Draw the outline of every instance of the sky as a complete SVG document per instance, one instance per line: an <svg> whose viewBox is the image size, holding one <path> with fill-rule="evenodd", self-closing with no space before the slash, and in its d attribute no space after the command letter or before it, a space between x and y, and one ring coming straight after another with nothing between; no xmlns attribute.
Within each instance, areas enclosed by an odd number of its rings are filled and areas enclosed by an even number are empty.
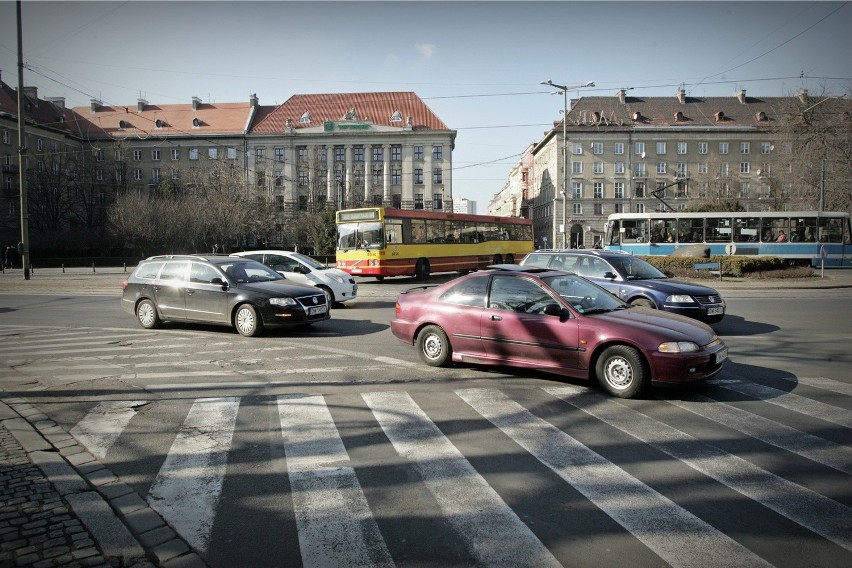
<svg viewBox="0 0 852 568"><path fill-rule="evenodd" d="M453 196L477 201L477 212L483 214L527 146L540 140L560 117L564 99L541 81L571 86L593 81L596 87L570 90L568 96L615 96L619 89L631 89L630 95L672 97L683 87L689 96L733 96L742 88L751 96L789 96L806 87L811 94L852 95L852 2L557 1L316 1L196 1L56 2L29 0L22 2L22 31L25 86L38 86L39 97L65 97L67 106L88 106L94 97L109 105L134 105L140 96L153 104L189 103L194 95L208 102L243 102L256 93L261 105L281 104L295 94L401 91L414 91L457 136L453 157ZM0 72L5 83L17 88L16 1L0 0Z"/></svg>

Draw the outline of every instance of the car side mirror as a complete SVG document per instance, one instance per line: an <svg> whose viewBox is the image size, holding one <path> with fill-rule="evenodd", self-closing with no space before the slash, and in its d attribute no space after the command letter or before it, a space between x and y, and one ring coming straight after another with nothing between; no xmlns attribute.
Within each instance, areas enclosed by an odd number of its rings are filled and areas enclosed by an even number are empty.
<svg viewBox="0 0 852 568"><path fill-rule="evenodd" d="M608 271L604 273L604 278L611 280L615 280L616 279L616 275L612 272L610 271Z"/></svg>
<svg viewBox="0 0 852 568"><path fill-rule="evenodd" d="M223 290L227 290L229 286L227 282L225 281L220 277L213 277L215 278L211 279L210 284L219 285L221 286Z"/></svg>
<svg viewBox="0 0 852 568"><path fill-rule="evenodd" d="M558 316L562 317L564 315L565 311L563 307L556 303L547 304L544 309L544 314L551 316Z"/></svg>

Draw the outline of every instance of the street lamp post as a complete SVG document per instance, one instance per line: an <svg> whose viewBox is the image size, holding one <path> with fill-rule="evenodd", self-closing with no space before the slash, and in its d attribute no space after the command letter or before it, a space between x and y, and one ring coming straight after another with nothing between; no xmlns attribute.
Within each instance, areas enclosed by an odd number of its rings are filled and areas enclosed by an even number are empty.
<svg viewBox="0 0 852 568"><path fill-rule="evenodd" d="M568 181L567 160L567 115L568 105L567 92L568 90L595 86L594 82L590 81L584 84L566 86L553 83L552 80L541 81L541 85L548 85L558 90L555 94L563 94L562 145L562 165L563 169L562 188L562 240L562 248L567 249L567 234L568 230L567 223L567 185Z"/></svg>

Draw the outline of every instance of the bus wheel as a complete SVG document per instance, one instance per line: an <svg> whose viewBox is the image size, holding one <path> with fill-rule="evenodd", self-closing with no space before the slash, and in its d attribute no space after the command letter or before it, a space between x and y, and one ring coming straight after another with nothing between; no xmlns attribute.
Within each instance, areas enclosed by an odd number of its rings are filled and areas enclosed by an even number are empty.
<svg viewBox="0 0 852 568"><path fill-rule="evenodd" d="M505 258L505 263L510 264L515 264L514 257L512 254L508 254Z"/></svg>
<svg viewBox="0 0 852 568"><path fill-rule="evenodd" d="M424 259L419 259L416 264L415 271L415 275L417 279L424 280L428 280L430 273L430 268L428 260Z"/></svg>
<svg viewBox="0 0 852 568"><path fill-rule="evenodd" d="M502 256L498 254L495 254L492 260L492 264L497 265L502 264L503 262Z"/></svg>
<svg viewBox="0 0 852 568"><path fill-rule="evenodd" d="M384 276L376 276L376 280L379 282L382 282L384 280Z"/></svg>

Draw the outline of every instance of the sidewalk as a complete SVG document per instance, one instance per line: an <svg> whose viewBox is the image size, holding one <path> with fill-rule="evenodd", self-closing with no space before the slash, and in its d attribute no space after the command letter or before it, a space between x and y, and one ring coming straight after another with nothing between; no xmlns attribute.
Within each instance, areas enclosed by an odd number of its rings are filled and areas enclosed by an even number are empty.
<svg viewBox="0 0 852 568"><path fill-rule="evenodd" d="M0 392L0 547L0 566L57 567L93 567L164 568L207 567L205 563L138 495L78 444L72 436L27 402Z"/></svg>

